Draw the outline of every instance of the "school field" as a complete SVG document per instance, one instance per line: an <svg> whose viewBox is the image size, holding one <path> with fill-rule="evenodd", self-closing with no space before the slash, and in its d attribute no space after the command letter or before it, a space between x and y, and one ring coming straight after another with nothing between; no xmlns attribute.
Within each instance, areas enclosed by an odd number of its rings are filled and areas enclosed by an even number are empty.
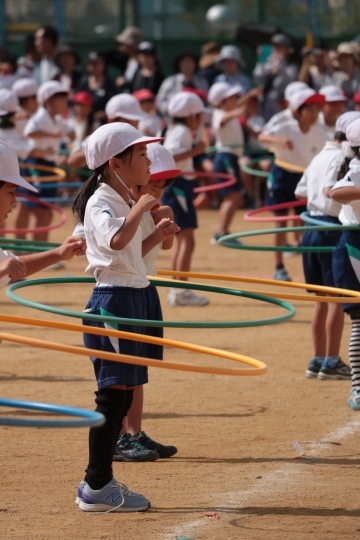
<svg viewBox="0 0 360 540"><path fill-rule="evenodd" d="M182 538L201 540L317 540L356 539L359 534L360 501L358 488L360 415L346 406L350 382L309 380L303 375L312 353L310 326L313 304L297 301L292 302L298 312L292 320L279 325L232 329L165 329L166 337L237 352L259 359L268 365L268 374L254 377L233 377L198 374L152 368L146 390L143 428L153 439L178 446L178 454L172 458L151 463L114 463L115 478L151 499L152 507L147 513L94 515L81 512L74 503L78 483L83 477L87 459L87 429L32 429L0 427L1 484L0 493L0 538L48 540L168 540ZM0 395L4 397L62 404L93 410L95 383L92 366L88 358L32 348L3 341L0 345ZM203 210L199 212L200 227L192 270L272 278L274 254L230 249L210 245L209 241L217 222L217 211ZM242 320L272 317L285 313L282 309L252 300L210 293L211 304L204 308L171 308L166 303L166 289L160 288L165 320ZM78 311L84 310L92 286L70 284L20 290L19 294L27 298ZM1 328L12 333L82 346L81 334L1 323ZM80 323L76 320L33 310L10 301L2 289L0 295L1 313ZM172 361L233 366L229 361L166 348L165 358ZM65 270L42 272L42 276L51 277L84 275L85 257L68 262ZM303 281L301 256L285 260L293 281ZM232 230L264 228L273 224L246 223L240 210ZM51 241L59 241L72 232L71 215L65 226L51 233ZM341 356L348 363L347 349L351 324L346 319ZM311 460L296 459L293 441L298 441ZM270 244L271 236L246 238L245 243ZM170 268L170 256L167 252L159 257L158 268ZM34 413L15 411L15 415L30 417ZM1 409L1 416L10 415L9 409Z"/></svg>

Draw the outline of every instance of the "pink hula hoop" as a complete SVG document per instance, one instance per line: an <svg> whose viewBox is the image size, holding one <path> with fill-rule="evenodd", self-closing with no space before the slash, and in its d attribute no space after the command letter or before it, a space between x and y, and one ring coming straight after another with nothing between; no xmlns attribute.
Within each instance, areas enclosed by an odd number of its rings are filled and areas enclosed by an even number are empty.
<svg viewBox="0 0 360 540"><path fill-rule="evenodd" d="M300 206L306 206L306 202L304 205L304 201L293 201L288 203L283 203L260 208L252 210L248 212L244 215L244 219L248 221L257 222L276 222L297 221L301 221L301 215L293 215L265 217L253 217L258 214L270 211L282 210Z"/></svg>
<svg viewBox="0 0 360 540"><path fill-rule="evenodd" d="M193 192L197 194L198 193L213 191L225 188L235 184L236 182L236 177L230 174L225 173L205 172L194 171L192 172L181 172L180 176L191 176L199 178L221 178L226 180L220 183L208 185L209 186L202 186L194 188Z"/></svg>
<svg viewBox="0 0 360 540"><path fill-rule="evenodd" d="M0 228L0 234L11 233L11 234L22 233L27 233L46 232L60 227L66 222L67 218L65 213L57 206L41 199L25 194L19 194L19 197L24 198L32 202L35 202L58 213L60 216L60 222L56 224L35 228L12 229Z"/></svg>

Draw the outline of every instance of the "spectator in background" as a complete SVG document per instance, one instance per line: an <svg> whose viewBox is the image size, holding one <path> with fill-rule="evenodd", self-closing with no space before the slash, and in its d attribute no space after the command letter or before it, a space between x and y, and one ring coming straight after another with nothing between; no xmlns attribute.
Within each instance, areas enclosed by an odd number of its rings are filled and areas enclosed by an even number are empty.
<svg viewBox="0 0 360 540"><path fill-rule="evenodd" d="M25 77L33 78L38 79L36 72L39 71L39 65L41 57L37 50L35 46L35 38L34 34L30 34L25 37L24 45L25 55L18 58L17 63L18 68L17 72L20 78Z"/></svg>
<svg viewBox="0 0 360 540"><path fill-rule="evenodd" d="M311 49L304 47L301 52L302 56L302 63L298 77L298 80L306 83L310 87L317 91L322 87L332 84L331 72L327 63L328 50L324 47L318 47Z"/></svg>
<svg viewBox="0 0 360 540"><path fill-rule="evenodd" d="M125 54L128 58L123 76L117 78L116 83L117 87L125 87L131 83L139 66L139 62L137 56L139 44L143 41L143 36L140 30L136 27L132 26L128 26L115 38L119 45L119 52Z"/></svg>
<svg viewBox="0 0 360 540"><path fill-rule="evenodd" d="M360 111L360 90L356 92L353 97L354 110L356 111Z"/></svg>
<svg viewBox="0 0 360 540"><path fill-rule="evenodd" d="M59 73L59 69L54 60L54 59L59 37L57 30L53 26L47 25L38 29L35 35L35 47L41 59L39 65L39 69L34 72L35 79L39 85L51 80Z"/></svg>
<svg viewBox="0 0 360 540"><path fill-rule="evenodd" d="M156 95L164 79L163 73L161 71L156 54L156 47L152 42L146 41L142 41L138 47L138 59L139 65L130 84L132 92L145 88L151 91Z"/></svg>
<svg viewBox="0 0 360 540"><path fill-rule="evenodd" d="M17 62L16 58L12 55L6 52L0 55L0 88L6 88L10 90L15 81L19 78L17 72Z"/></svg>
<svg viewBox="0 0 360 540"><path fill-rule="evenodd" d="M221 72L219 68L217 67L216 62L221 50L221 48L219 44L213 41L204 44L201 48L202 55L199 60L199 75L204 77L207 81L210 88L215 79Z"/></svg>
<svg viewBox="0 0 360 540"><path fill-rule="evenodd" d="M358 66L359 62L359 58L358 45L353 42L345 42L340 44L337 48L338 61L340 70L334 73L333 78L333 84L342 88L349 100L348 105L348 110L351 110L353 105L353 96L360 88L360 71Z"/></svg>
<svg viewBox="0 0 360 540"><path fill-rule="evenodd" d="M240 85L245 93L251 89L252 85L248 76L244 75L240 70L245 67L245 63L242 58L240 49L238 47L231 45L226 45L221 48L220 54L217 58L217 65L224 71L215 78L214 82L226 82L233 86Z"/></svg>
<svg viewBox="0 0 360 540"><path fill-rule="evenodd" d="M119 92L115 84L107 75L107 67L105 58L101 53L93 51L89 53L86 66L87 70L87 74L83 75L76 89L78 91L84 91L89 93L92 95L94 102L93 108L94 118L102 123L106 123L105 107L110 98Z"/></svg>
<svg viewBox="0 0 360 540"><path fill-rule="evenodd" d="M253 72L253 76L257 84L263 88L263 100L261 113L264 117L266 121L279 111L279 103L283 98L286 86L297 79L297 67L291 60L291 56L293 52L290 38L284 34L278 33L272 37L271 42L273 47L273 51L264 63L258 61Z"/></svg>
<svg viewBox="0 0 360 540"><path fill-rule="evenodd" d="M167 109L170 98L179 92L185 87L194 88L198 88L206 93L208 90L208 84L205 78L200 75L196 74L198 62L197 56L190 52L184 52L176 58L174 66L176 71L175 75L166 78L161 85L156 98L156 104L159 111L163 116L167 116Z"/></svg>
<svg viewBox="0 0 360 540"><path fill-rule="evenodd" d="M77 67L80 63L80 57L74 48L68 45L63 45L58 48L55 53L54 60L60 71L54 78L54 79L59 81L67 90L72 91L76 88L80 81L82 74Z"/></svg>

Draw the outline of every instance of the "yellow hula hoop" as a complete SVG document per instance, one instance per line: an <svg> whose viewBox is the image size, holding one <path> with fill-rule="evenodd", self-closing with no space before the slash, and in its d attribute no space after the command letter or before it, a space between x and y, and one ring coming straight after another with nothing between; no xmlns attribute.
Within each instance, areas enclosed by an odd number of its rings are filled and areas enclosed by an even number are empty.
<svg viewBox="0 0 360 540"><path fill-rule="evenodd" d="M192 364L182 364L114 353L67 345L0 332L0 339L6 341L29 345L35 347L86 356L100 357L106 360L176 370L210 374L240 376L254 376L266 373L268 367L263 362L246 356L217 349L168 339L158 338L129 332L85 326L55 321L46 321L41 319L13 316L0 314L0 321L5 322L66 330L85 333L121 338L133 341L138 341L166 346L219 357L251 365L257 369L239 368L220 368L208 366L199 366Z"/></svg>
<svg viewBox="0 0 360 540"><path fill-rule="evenodd" d="M296 288L320 292L332 296L316 296L281 293L275 293L267 291L263 291L248 289L242 289L234 288L234 290L240 290L246 292L258 294L280 299L306 301L310 302L331 303L360 303L360 292L351 290L322 286L293 282L289 282L266 279L227 275L193 272L186 272L167 270L157 270L157 275L159 276L192 278L223 281L242 282L247 283L262 284L281 287ZM350 295L346 298L332 295ZM169 287L172 282L169 278ZM186 282L191 285L191 282Z"/></svg>
<svg viewBox="0 0 360 540"><path fill-rule="evenodd" d="M34 182L38 183L47 182L55 182L62 181L66 177L66 173L62 168L48 166L37 164L21 163L19 168L30 168L41 171L53 173L53 174L46 176L23 176L24 179L30 182L34 183Z"/></svg>
<svg viewBox="0 0 360 540"><path fill-rule="evenodd" d="M299 173L303 173L305 170L305 168L277 159L275 159L274 162L276 165L290 172Z"/></svg>

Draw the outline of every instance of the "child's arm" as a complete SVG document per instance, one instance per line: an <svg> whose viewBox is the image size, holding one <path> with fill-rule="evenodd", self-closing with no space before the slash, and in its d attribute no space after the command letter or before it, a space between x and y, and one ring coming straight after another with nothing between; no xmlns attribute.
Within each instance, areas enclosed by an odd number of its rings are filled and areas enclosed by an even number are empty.
<svg viewBox="0 0 360 540"><path fill-rule="evenodd" d="M360 187L350 186L348 187L341 187L336 189L332 189L330 193L330 198L342 203L347 203L354 200L360 200Z"/></svg>
<svg viewBox="0 0 360 540"><path fill-rule="evenodd" d="M186 159L190 157L193 157L203 153L205 149L205 142L201 141L195 145L191 150L176 155L172 155L175 161L176 162Z"/></svg>
<svg viewBox="0 0 360 540"><path fill-rule="evenodd" d="M0 263L0 281L4 277L8 275L11 281L14 281L23 278L26 274L26 264L22 261L18 259L12 257L8 257Z"/></svg>
<svg viewBox="0 0 360 540"><path fill-rule="evenodd" d="M86 163L85 154L84 150L80 150L76 152L75 152L68 157L67 164L69 167L76 168L82 168L86 166Z"/></svg>
<svg viewBox="0 0 360 540"><path fill-rule="evenodd" d="M231 111L227 111L222 118L220 123L220 127L222 127L232 119L243 115L245 103L254 97L258 97L262 94L262 90L259 88L255 88L246 93L237 100L237 107Z"/></svg>
<svg viewBox="0 0 360 540"><path fill-rule="evenodd" d="M259 142L265 145L272 146L278 146L292 150L294 149L294 145L292 140L281 137L274 135L269 134L265 132L262 132L259 136L258 138Z"/></svg>
<svg viewBox="0 0 360 540"><path fill-rule="evenodd" d="M115 233L110 242L111 249L116 250L121 250L125 248L134 236L139 226L144 213L149 210L156 210L160 205L159 200L148 194L146 194L141 196L139 200L131 210L120 229Z"/></svg>
<svg viewBox="0 0 360 540"><path fill-rule="evenodd" d="M164 218L157 224L155 230L143 241L142 246L142 256L145 256L160 243L166 242L170 240L172 241L174 236L177 232L180 232L180 228L173 221L168 218ZM170 249L171 245L170 246L166 249Z"/></svg>
<svg viewBox="0 0 360 540"><path fill-rule="evenodd" d="M37 138L60 138L62 134L61 134L60 130L59 130L54 133L50 133L39 130L38 130L27 134L27 137L36 139Z"/></svg>
<svg viewBox="0 0 360 540"><path fill-rule="evenodd" d="M174 213L170 206L162 206L152 215L155 225L157 225L162 219L166 218L170 219L172 222L174 219ZM167 250L171 249L174 240L174 236L173 236L169 238L169 239L162 242L161 249L166 250Z"/></svg>

